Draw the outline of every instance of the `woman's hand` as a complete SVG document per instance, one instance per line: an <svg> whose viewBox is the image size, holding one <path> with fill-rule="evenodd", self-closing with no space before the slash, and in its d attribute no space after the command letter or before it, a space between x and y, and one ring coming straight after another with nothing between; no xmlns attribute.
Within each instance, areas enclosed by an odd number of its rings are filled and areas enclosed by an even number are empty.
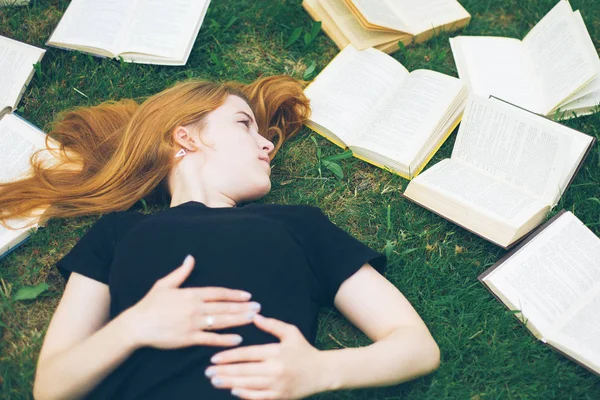
<svg viewBox="0 0 600 400"><path fill-rule="evenodd" d="M180 267L156 282L148 293L135 305L126 311L125 317L137 347L148 346L164 349L175 349L194 345L215 346L231 346L240 344L242 339L239 335L214 333L209 331L250 324L254 316L260 310L260 304L248 301L251 296L248 292L217 287L191 288L179 288L194 268L195 262L193 256L188 256Z"/></svg>
<svg viewBox="0 0 600 400"><path fill-rule="evenodd" d="M277 320L256 315L254 319L255 325L262 330L272 334L280 339L280 343L242 347L233 350L229 350L215 354L211 360L215 364L206 370L206 374L216 388L232 389L232 394L243 399L296 399L303 398L327 389L325 382L326 376L321 369L321 352L308 343L296 326Z"/></svg>

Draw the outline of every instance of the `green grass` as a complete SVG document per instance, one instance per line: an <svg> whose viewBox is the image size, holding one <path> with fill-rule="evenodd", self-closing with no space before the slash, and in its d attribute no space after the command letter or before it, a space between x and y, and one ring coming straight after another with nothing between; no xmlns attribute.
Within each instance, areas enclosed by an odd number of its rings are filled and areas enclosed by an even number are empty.
<svg viewBox="0 0 600 400"><path fill-rule="evenodd" d="M320 399L600 399L600 379L536 340L475 278L504 254L503 250L400 198L408 181L352 158L339 161L345 176L341 181L325 168L320 178L312 132L304 130L282 148L273 165L273 191L261 201L270 203L319 205L334 222L380 252L389 241L393 246L387 276L412 302L441 346L442 366L433 374L396 387L328 393L314 397ZM312 22L297 0L213 1L186 67L135 65L49 48L20 105L19 113L39 127L46 127L58 112L72 106L96 104L104 100L151 95L179 80L193 77L221 80L250 81L263 74L289 74L301 79L307 67L315 61L317 74L339 50L322 32L308 47L302 38L284 49L294 29L310 30ZM46 228L35 233L28 243L0 261L0 275L4 283L0 297L0 397L7 399L30 399L36 359L47 326L65 284L52 266L95 221L95 217L51 221ZM500 35L520 38L555 4L555 0L462 0L474 18L463 33L473 35ZM42 47L68 4L67 0L33 1L29 8L0 8L0 34ZM598 235L600 231L600 147L596 145L559 205L572 211ZM408 69L427 68L457 76L447 35L394 54ZM333 310L323 310L317 344L321 349L367 345L368 340ZM600 48L600 8L595 0L572 0L573 9L580 9L596 48ZM46 282L51 288L35 301L14 301L13 296L20 287ZM600 114L565 122L570 126L600 139ZM339 153L339 149L320 137L316 138L324 156ZM454 141L453 135L431 162L448 157Z"/></svg>

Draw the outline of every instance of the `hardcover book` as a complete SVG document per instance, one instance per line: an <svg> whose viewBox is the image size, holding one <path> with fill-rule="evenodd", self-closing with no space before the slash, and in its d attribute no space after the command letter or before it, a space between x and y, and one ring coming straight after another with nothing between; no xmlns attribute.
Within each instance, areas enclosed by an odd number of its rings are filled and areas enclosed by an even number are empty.
<svg viewBox="0 0 600 400"><path fill-rule="evenodd" d="M495 297L511 310L534 336L562 354L600 376L600 318L600 239L573 214L563 210L477 278L492 292Z"/></svg>
<svg viewBox="0 0 600 400"><path fill-rule="evenodd" d="M467 104L451 157L436 164L411 181L403 196L503 248L509 248L543 222L550 209L555 206L571 182L595 142L595 138L495 98L487 99L473 95Z"/></svg>

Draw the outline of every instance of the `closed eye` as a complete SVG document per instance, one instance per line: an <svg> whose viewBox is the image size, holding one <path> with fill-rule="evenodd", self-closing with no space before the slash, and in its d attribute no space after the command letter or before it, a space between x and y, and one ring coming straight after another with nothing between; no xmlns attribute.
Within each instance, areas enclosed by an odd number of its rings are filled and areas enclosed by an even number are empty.
<svg viewBox="0 0 600 400"><path fill-rule="evenodd" d="M244 124L247 128L250 128L251 122L251 121L247 119L248 120L241 120L237 122Z"/></svg>

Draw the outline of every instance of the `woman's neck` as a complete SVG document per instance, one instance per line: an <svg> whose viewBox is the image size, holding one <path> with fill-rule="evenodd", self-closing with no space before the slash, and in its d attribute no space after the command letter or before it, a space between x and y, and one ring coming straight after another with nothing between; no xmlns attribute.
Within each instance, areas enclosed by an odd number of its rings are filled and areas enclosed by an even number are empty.
<svg viewBox="0 0 600 400"><path fill-rule="evenodd" d="M199 168L193 168L189 166L185 169L183 164L187 161L182 159L178 166L176 166L169 179L169 186L171 190L171 200L170 207L174 207L187 202L192 201L199 202L211 208L230 208L236 206L236 201L220 189L218 184L214 181L214 177L210 176L204 176L196 172Z"/></svg>
<svg viewBox="0 0 600 400"><path fill-rule="evenodd" d="M230 198L224 195L218 195L208 196L203 193L195 193L188 191L184 192L174 192L171 199L170 207L174 207L187 202L194 201L202 203L210 208L231 208L236 206L236 203Z"/></svg>
<svg viewBox="0 0 600 400"><path fill-rule="evenodd" d="M192 201L199 202L211 208L228 208L235 207L236 203L232 198L217 190L210 190L210 187L204 187L207 185L195 185L185 184L185 182L178 182L174 181L171 186L172 190L170 207L174 207L187 202Z"/></svg>

